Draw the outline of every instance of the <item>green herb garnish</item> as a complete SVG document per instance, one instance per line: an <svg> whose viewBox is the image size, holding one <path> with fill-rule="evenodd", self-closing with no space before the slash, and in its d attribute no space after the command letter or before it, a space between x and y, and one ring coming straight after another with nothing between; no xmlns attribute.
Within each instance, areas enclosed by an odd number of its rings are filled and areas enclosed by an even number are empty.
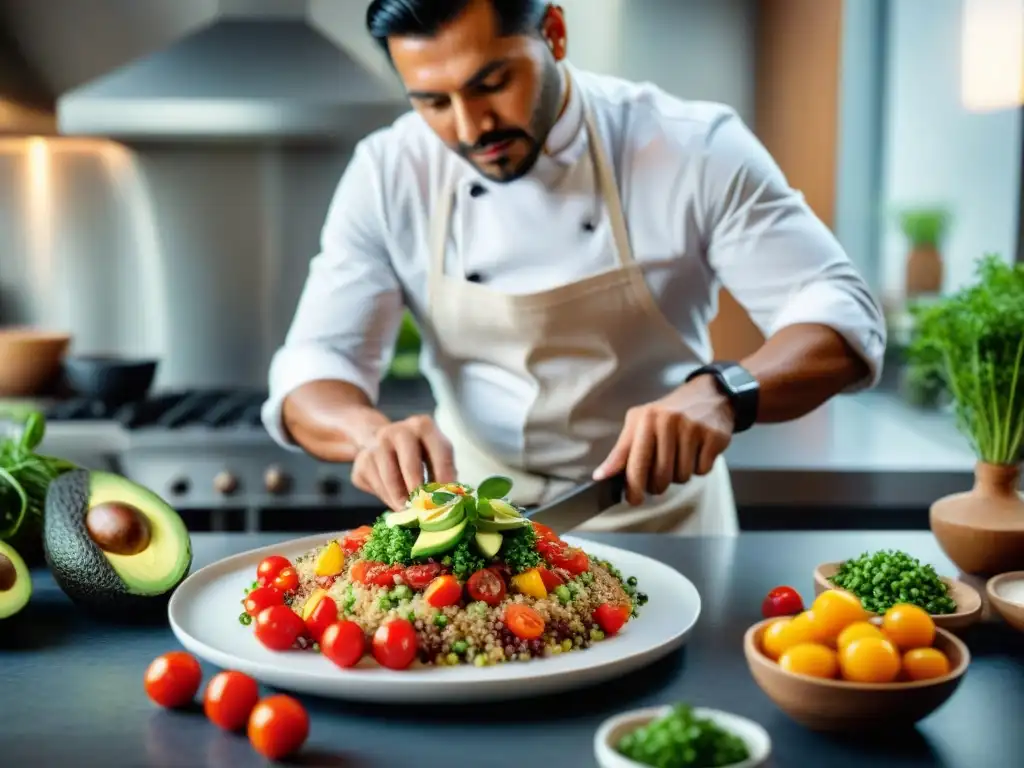
<svg viewBox="0 0 1024 768"><path fill-rule="evenodd" d="M532 525L527 525L514 530L505 532L503 539L500 556L514 575L541 565L543 561L536 549L537 536Z"/></svg>
<svg viewBox="0 0 1024 768"><path fill-rule="evenodd" d="M857 596L866 610L880 614L899 603L917 605L933 615L949 614L956 612L956 604L949 595L947 586L939 577L931 565L923 565L915 558L904 552L891 550L882 550L872 554L864 553L860 557L845 561L835 575L829 580L832 584Z"/></svg>
<svg viewBox="0 0 1024 768"><path fill-rule="evenodd" d="M410 565L413 561L411 552L415 539L414 533L399 526L389 527L382 516L376 521L372 527L371 533L361 549L361 557L367 560L384 563L388 565Z"/></svg>
<svg viewBox="0 0 1024 768"><path fill-rule="evenodd" d="M989 254L978 261L976 283L936 302L914 306L915 324L908 353L912 373L919 378L930 375L939 376L952 397L959 429L969 440L979 460L996 465L1017 465L1024 457L1024 330L1024 264L1009 265L997 255Z"/></svg>
<svg viewBox="0 0 1024 768"><path fill-rule="evenodd" d="M717 768L734 764L750 758L749 749L744 741L737 736L723 729L710 719L697 716L689 705L676 704L670 713L622 737L616 745L617 751L633 761L654 768Z"/></svg>

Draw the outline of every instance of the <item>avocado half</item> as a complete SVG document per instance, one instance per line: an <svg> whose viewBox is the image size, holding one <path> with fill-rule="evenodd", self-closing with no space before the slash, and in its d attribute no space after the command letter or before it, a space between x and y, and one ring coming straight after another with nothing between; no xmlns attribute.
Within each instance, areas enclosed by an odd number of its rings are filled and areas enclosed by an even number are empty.
<svg viewBox="0 0 1024 768"><path fill-rule="evenodd" d="M51 483L47 492L44 518L43 543L46 560L58 585L74 602L94 611L129 621L152 616L164 610L171 593L188 575L192 562L192 548L188 528L176 511L155 493L119 475L98 471L76 470L60 476Z"/></svg>
<svg viewBox="0 0 1024 768"><path fill-rule="evenodd" d="M20 612L29 602L32 592L32 583L30 573L23 559L15 549L0 540L0 621L12 617Z"/></svg>

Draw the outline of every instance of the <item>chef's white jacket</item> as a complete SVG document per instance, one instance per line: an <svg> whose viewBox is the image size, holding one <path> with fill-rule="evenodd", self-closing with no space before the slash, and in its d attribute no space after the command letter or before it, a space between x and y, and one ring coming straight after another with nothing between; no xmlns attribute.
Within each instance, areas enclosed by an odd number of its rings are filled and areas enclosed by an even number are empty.
<svg viewBox="0 0 1024 768"><path fill-rule="evenodd" d="M605 217L588 152L582 99L586 97L614 166L636 260L643 266L651 293L693 354L692 364L669 370L650 370L650 377L681 383L688 371L712 358L707 324L715 316L719 287L727 286L766 336L797 322L826 324L839 332L866 361L871 373L853 389L872 386L880 376L886 333L880 306L830 230L819 220L735 111L721 104L681 100L649 83L640 84L570 68L573 80L569 104L548 138L544 153L530 174L509 184L491 183L442 143L414 111L360 141L333 197L322 233L321 252L315 256L287 338L272 360L263 418L266 429L280 445L297 450L281 426L283 398L304 383L322 379L341 379L362 388L375 403L405 305L419 318L425 310L431 220L447 174L454 173L456 190L447 273L459 271L505 293L535 293L617 267L610 227L592 227ZM526 419L531 397L528 388L512 399L502 371L475 365L463 375L482 378L475 391L487 393L489 381L505 412L502 421ZM494 408L486 398L460 407ZM429 347L421 357L422 366L432 366Z"/></svg>

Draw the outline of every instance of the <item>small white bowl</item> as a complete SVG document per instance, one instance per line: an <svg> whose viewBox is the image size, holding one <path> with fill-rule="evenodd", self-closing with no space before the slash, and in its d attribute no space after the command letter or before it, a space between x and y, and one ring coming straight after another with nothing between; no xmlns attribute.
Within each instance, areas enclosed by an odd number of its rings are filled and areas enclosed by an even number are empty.
<svg viewBox="0 0 1024 768"><path fill-rule="evenodd" d="M597 731L594 743L596 757L601 768L650 768L625 757L615 749L615 744L626 734L670 713L672 706L662 706L629 711L606 720ZM723 729L735 734L746 743L750 755L748 759L724 768L757 768L766 762L771 752L771 739L766 730L756 722L734 714L718 710L696 707L693 712L698 716L710 719Z"/></svg>

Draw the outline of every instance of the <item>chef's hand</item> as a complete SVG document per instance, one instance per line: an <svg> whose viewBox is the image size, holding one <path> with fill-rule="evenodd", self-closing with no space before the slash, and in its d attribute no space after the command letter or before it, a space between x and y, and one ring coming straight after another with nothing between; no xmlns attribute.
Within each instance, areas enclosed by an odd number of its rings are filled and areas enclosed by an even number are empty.
<svg viewBox="0 0 1024 768"><path fill-rule="evenodd" d="M672 483L686 483L694 475L704 475L710 472L716 459L730 444L735 422L731 404L717 389L712 378L706 375L693 379L662 399L629 410L619 439L604 462L594 473L595 480L626 471L626 500L633 505L641 504L646 492L655 495L663 494Z"/></svg>
<svg viewBox="0 0 1024 768"><path fill-rule="evenodd" d="M353 461L352 480L356 487L379 498L393 510L403 510L410 493L424 483L424 463L432 480L441 483L454 482L456 478L451 444L438 428L433 419L425 415L417 415L398 422L386 424L375 432L372 439L361 445Z"/></svg>

